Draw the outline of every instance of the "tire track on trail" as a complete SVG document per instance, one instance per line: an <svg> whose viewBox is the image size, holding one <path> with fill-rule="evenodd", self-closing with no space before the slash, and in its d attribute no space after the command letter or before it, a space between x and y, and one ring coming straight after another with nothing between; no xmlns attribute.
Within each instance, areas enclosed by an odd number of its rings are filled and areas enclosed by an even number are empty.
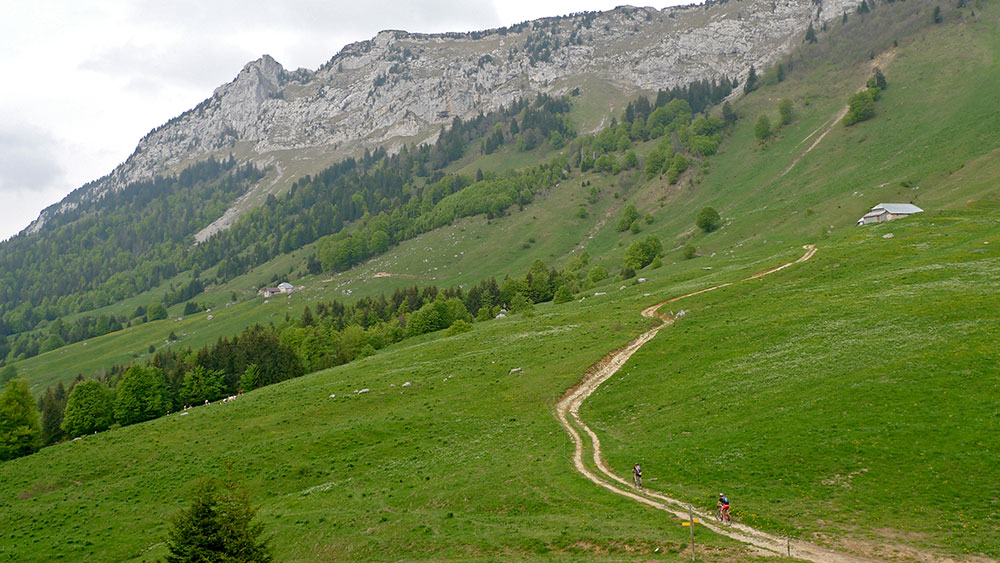
<svg viewBox="0 0 1000 563"><path fill-rule="evenodd" d="M646 489L637 490L624 478L614 473L602 458L599 438L579 416L579 410L584 401L603 383L613 375L646 343L662 329L672 324L675 319L657 312L662 305L732 285L730 282L682 295L645 308L641 313L644 317L662 319L662 323L637 337L622 348L610 353L589 369L578 384L566 392L556 406L556 416L574 443L573 463L576 470L592 482L614 493L671 514L682 520L689 518L689 505L666 495ZM790 547L793 557L820 562L865 562L873 560L834 551L806 542L797 540L791 541L739 523L722 526L711 521L712 516L700 511L694 511L703 526L714 532L751 545L768 554L785 554ZM818 249L813 245L805 245L806 253L795 261L752 275L740 281L756 279L810 259ZM592 462L601 474L594 473L584 462L584 441L577 428L581 429L589 438L592 445Z"/></svg>

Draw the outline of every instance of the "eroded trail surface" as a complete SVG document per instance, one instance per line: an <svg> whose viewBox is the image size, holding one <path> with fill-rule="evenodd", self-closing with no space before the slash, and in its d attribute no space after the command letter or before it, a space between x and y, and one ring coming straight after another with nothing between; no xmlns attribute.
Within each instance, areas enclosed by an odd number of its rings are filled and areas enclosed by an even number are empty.
<svg viewBox="0 0 1000 563"><path fill-rule="evenodd" d="M613 472L602 458L600 442L597 436L580 418L579 409L583 402L605 381L618 371L633 354L665 327L673 323L672 318L658 314L658 309L665 304L731 285L726 283L670 299L644 309L641 314L650 318L660 318L663 322L635 339L623 348L609 354L588 371L578 385L568 391L556 405L556 415L574 443L573 463L577 471L596 484L620 495L672 514L685 521L689 516L689 505L660 493L646 489L636 490L629 481ZM694 511L702 525L715 532L752 545L764 553L786 555L789 549L793 557L812 561L831 562L855 562L872 560L829 550L811 543L778 537L742 524L723 525L715 524L710 515ZM805 255L794 261L750 276L746 280L758 278L781 270L794 264L806 261L815 254L817 248L808 244ZM584 464L585 446L580 430L589 437L591 448L586 454L592 457L597 473Z"/></svg>

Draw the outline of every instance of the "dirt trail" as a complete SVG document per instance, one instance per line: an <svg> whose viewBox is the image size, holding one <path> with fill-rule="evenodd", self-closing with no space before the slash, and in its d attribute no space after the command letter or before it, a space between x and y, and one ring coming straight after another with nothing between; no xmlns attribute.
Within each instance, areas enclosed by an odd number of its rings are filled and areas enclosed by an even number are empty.
<svg viewBox="0 0 1000 563"><path fill-rule="evenodd" d="M631 483L611 470L602 458L599 438L580 418L579 409L583 402L604 382L619 370L631 356L662 329L674 323L672 318L658 314L658 309L665 304L731 285L726 283L670 299L644 309L641 313L644 317L662 319L662 323L639 336L624 347L611 353L591 368L574 388L570 389L556 405L556 416L574 443L573 463L577 471L596 484L612 492L674 515L683 521L688 519L689 505L660 493L646 489L636 491ZM792 556L801 559L823 562L850 562L873 561L865 558L837 552L803 541L790 541L738 523L725 526L714 523L711 516L699 511L694 511L701 524L712 531L752 545L767 554L786 554L790 546ZM743 281L758 278L807 260L815 254L817 248L807 244L805 254L797 260L750 276ZM584 441L577 428L587 434L592 445L593 464L601 474L595 474L584 462Z"/></svg>
<svg viewBox="0 0 1000 563"><path fill-rule="evenodd" d="M844 106L838 114L833 118L832 122L828 122L829 126L819 136L802 154L798 155L778 177L779 178L783 177L788 174L801 159L815 148L836 125L841 122L849 110L849 106ZM803 140L803 142L815 134L827 124L823 124Z"/></svg>

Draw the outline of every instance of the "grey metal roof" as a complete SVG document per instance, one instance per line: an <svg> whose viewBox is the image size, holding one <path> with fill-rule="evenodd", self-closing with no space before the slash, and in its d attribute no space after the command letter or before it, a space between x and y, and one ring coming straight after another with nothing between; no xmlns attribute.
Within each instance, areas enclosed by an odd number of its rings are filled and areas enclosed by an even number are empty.
<svg viewBox="0 0 1000 563"><path fill-rule="evenodd" d="M889 213L894 214L910 214L922 212L922 209L914 205L906 203L881 203L872 208L872 212L878 209L883 209Z"/></svg>

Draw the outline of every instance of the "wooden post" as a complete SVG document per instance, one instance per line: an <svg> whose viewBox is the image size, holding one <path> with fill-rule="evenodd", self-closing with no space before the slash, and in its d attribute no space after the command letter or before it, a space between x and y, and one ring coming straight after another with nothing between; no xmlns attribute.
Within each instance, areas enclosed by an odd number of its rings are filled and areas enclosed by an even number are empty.
<svg viewBox="0 0 1000 563"><path fill-rule="evenodd" d="M787 555L790 559L790 538L786 538Z"/></svg>
<svg viewBox="0 0 1000 563"><path fill-rule="evenodd" d="M691 532L691 543L692 557L692 561L695 561L695 549L694 528L693 509L693 505L689 505L689 525Z"/></svg>

